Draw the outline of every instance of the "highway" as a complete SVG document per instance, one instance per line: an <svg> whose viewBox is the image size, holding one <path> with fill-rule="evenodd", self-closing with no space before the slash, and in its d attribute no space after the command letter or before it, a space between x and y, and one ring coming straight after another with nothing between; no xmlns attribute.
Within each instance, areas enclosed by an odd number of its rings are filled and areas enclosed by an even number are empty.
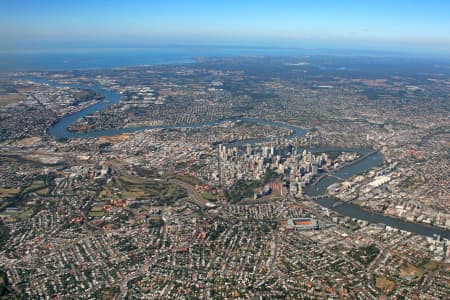
<svg viewBox="0 0 450 300"><path fill-rule="evenodd" d="M169 182L173 184L177 185L183 188L187 191L189 196L194 204L198 205L201 208L212 208L217 206L217 205L206 200L198 193L193 186L177 179L169 179Z"/></svg>

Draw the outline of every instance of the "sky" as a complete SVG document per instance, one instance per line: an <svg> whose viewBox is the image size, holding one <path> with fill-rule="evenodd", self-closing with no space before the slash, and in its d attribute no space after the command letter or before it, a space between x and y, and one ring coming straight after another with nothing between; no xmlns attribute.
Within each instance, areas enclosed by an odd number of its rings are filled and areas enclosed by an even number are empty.
<svg viewBox="0 0 450 300"><path fill-rule="evenodd" d="M0 50L84 48L147 47L162 45L210 45L256 47L290 47L403 50L436 52L450 54L450 0L307 0L223 0L219 1L211 0L128 0L124 1L108 0L0 0Z"/></svg>

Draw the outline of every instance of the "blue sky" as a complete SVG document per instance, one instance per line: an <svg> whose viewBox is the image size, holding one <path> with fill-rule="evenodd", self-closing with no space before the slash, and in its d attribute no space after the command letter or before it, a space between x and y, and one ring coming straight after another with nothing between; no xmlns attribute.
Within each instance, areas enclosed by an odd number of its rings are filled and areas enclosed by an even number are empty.
<svg viewBox="0 0 450 300"><path fill-rule="evenodd" d="M200 45L269 46L314 48L382 49L424 51L450 53L450 1L444 0L307 0L266 0L244 1L224 0L220 1L182 0L141 1L135 0L120 1L112 0L0 0L0 49L58 48L71 47L144 47L171 44Z"/></svg>

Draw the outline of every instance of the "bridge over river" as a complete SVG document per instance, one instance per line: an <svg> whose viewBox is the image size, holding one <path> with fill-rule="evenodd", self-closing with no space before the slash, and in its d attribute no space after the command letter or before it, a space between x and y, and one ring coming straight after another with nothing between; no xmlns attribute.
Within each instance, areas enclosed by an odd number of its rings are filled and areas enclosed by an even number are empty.
<svg viewBox="0 0 450 300"><path fill-rule="evenodd" d="M382 223L403 230L418 234L429 236L434 236L438 235L445 238L450 239L450 231L433 227L402 221L402 220L366 211L359 207L352 204L335 205L338 201L325 196L327 187L336 182L345 180L355 175L361 174L374 167L384 164L384 158L378 151L369 149L348 149L328 147L324 152L339 151L357 151L363 155L354 161L339 168L319 178L312 184L305 189L305 194L313 200L325 207L330 208L343 215L360 219L373 223ZM217 125L224 122L241 120L247 122L259 124L265 124L282 127L290 129L292 133L284 138L294 138L304 136L307 132L305 129L282 122L255 118L246 118L236 117L204 123L180 125L170 125L148 126L133 128L122 128L102 131L82 132L69 132L68 128L79 119L103 109L120 101L121 97L117 92L100 86L88 86L64 84L39 78L25 78L29 80L48 84L52 86L69 86L77 88L93 90L105 97L98 103L74 113L64 116L49 128L49 133L56 139L89 138L103 136L108 136L139 131L147 129L168 128L187 128ZM259 140L250 142L263 142L264 138ZM320 151L320 148L313 151Z"/></svg>

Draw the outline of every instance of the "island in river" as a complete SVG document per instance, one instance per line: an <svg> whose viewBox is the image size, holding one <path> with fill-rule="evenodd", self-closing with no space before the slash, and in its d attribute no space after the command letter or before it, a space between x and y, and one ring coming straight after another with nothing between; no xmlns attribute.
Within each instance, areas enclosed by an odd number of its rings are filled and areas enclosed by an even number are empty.
<svg viewBox="0 0 450 300"><path fill-rule="evenodd" d="M443 299L448 295L448 241L445 193L447 119L445 70L437 64L398 59L350 57L251 57L203 58L194 63L94 70L18 73L2 78L3 107L1 113L0 190L3 246L0 266L7 290L17 298L175 298L182 294L189 298L368 298L391 297ZM418 222L413 224L387 214ZM318 145L335 145L324 149Z"/></svg>
<svg viewBox="0 0 450 300"><path fill-rule="evenodd" d="M353 204L336 205L340 201L329 197L316 197L326 195L328 187L338 181L339 179L344 180L357 175L362 174L374 167L381 166L384 162L383 156L379 152L368 149L360 149L336 147L322 147L309 149L314 152L329 152L352 151L358 152L362 155L362 159L345 167L333 172L333 176L324 176L320 181L308 186L305 190L306 197L312 198L324 207L332 209L345 216L355 218L377 224L384 224L398 229L432 237L440 236L450 239L450 231L428 226L407 222L400 219L386 216L365 210ZM67 129L76 121L95 112L120 101L121 96L112 90L106 89L99 86L81 86L77 84L72 87L92 90L104 96L103 100L96 104L88 107L75 113L64 116L49 128L49 132L53 138L58 139L86 138L117 135L150 129L199 128L197 127L213 126L232 121L239 121L264 125L269 125L281 127L291 130L291 134L283 137L287 139L299 138L307 134L305 129L285 123L256 118L244 118L234 117L211 122L173 125L158 125L107 130L84 132L71 132ZM257 139L252 141L240 140L239 144L252 144L268 142L271 139ZM37 81L56 86L60 85L59 83L47 80L37 79Z"/></svg>

